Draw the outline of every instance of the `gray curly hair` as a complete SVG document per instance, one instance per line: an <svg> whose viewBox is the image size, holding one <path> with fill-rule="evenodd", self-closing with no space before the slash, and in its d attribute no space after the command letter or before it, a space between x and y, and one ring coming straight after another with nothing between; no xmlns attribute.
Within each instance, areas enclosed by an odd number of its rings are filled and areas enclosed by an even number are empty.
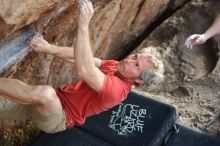
<svg viewBox="0 0 220 146"><path fill-rule="evenodd" d="M153 67L149 69L144 70L139 76L139 78L145 81L145 84L141 85L143 88L143 86L148 90L152 90L156 87L163 81L164 77L164 67L163 63L160 58L161 58L159 53L157 52L155 47L151 46L150 47L144 48L138 51L138 53L147 53L148 60L153 64Z"/></svg>

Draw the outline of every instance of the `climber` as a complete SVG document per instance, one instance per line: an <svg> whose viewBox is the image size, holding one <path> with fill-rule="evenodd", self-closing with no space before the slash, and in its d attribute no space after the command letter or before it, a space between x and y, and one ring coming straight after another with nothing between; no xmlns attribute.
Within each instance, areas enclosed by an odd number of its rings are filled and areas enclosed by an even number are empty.
<svg viewBox="0 0 220 146"><path fill-rule="evenodd" d="M79 4L80 12L78 22L78 29L74 48L57 46L50 44L41 37L37 36L33 37L29 44L31 50L33 50L38 53L46 53L54 55L67 61L75 64L77 72L81 79L75 83L67 84L66 86L55 89L47 85L38 85L36 86L28 85L20 80L3 78L0 79L0 119L16 119L30 117L38 128L43 131L49 133L53 133L64 130L78 125L82 125L87 117L103 112L125 100L129 91L131 90L132 85L145 83L147 88L152 89L158 85L163 79L163 74L164 70L162 61L159 58L153 47L145 48L139 52L130 55L122 61L108 60L102 60L93 57L89 39L89 23L94 11L92 3L88 0L82 0L78 2Z"/></svg>
<svg viewBox="0 0 220 146"><path fill-rule="evenodd" d="M185 44L187 48L191 48L199 44L203 44L209 39L214 36L218 34L220 34L220 15L218 16L217 17L212 25L208 28L206 32L202 34L194 34L190 36L186 39Z"/></svg>

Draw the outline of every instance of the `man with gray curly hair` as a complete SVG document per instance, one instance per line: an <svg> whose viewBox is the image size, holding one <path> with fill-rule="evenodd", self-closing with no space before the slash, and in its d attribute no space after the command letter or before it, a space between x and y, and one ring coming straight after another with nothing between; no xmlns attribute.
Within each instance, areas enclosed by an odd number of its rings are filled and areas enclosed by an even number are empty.
<svg viewBox="0 0 220 146"><path fill-rule="evenodd" d="M84 124L87 117L98 114L111 108L126 99L129 92L133 84L141 84L145 83L149 89L152 89L162 81L163 77L163 65L153 47L145 48L139 53L135 53L130 55L121 61L109 60L103 60L93 57L89 37L89 23L94 11L92 4L89 0L81 0L79 2L80 12L78 24L78 30L76 38L76 43L74 47L67 47L57 46L50 44L41 37L37 36L33 37L29 44L31 49L38 53L47 53L63 59L71 63L75 64L77 72L81 79L75 83L68 84L62 87L54 88L47 85L39 85L35 86L29 85L21 81L14 79L0 78L0 119L20 119L29 115L38 128L43 131L49 133L53 133L64 130L71 127Z"/></svg>
<svg viewBox="0 0 220 146"><path fill-rule="evenodd" d="M148 90L152 90L154 89L163 81L164 77L164 66L162 61L161 58L160 54L156 51L156 47L150 46L151 47L144 48L137 52L142 53L146 53L149 61L153 64L153 67L149 69L144 70L140 75L139 78L145 81L145 84L144 84L147 89Z"/></svg>

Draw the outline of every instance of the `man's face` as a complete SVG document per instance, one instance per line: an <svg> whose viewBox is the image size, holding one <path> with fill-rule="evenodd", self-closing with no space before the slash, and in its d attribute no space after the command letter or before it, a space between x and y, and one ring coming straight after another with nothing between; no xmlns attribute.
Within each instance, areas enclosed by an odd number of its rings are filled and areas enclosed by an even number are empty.
<svg viewBox="0 0 220 146"><path fill-rule="evenodd" d="M118 63L117 68L120 75L121 76L126 79L137 79L142 72L146 69L150 68L154 65L148 60L147 54L145 53L135 53L137 54L132 54L128 56L123 60Z"/></svg>

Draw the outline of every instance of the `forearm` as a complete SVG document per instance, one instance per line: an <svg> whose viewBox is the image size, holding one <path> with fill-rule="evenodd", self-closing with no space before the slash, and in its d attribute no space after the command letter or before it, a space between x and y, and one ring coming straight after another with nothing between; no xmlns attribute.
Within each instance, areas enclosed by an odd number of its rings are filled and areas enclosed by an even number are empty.
<svg viewBox="0 0 220 146"><path fill-rule="evenodd" d="M70 62L71 59L71 62L74 62L73 51L74 49L70 47L57 46L49 43L44 39L41 37L36 35L36 36L33 37L29 43L30 50L33 50L38 53L45 53L57 56L58 57Z"/></svg>
<svg viewBox="0 0 220 146"><path fill-rule="evenodd" d="M74 54L75 62L78 74L83 76L84 75L88 73L91 73L92 71L95 67L94 59L92 53L89 38L89 32L88 27L83 27L79 26L78 29L77 33L77 37L75 46L75 50Z"/></svg>
<svg viewBox="0 0 220 146"><path fill-rule="evenodd" d="M206 40L220 33L220 16L218 16L215 20L211 27L207 30L204 34L206 38Z"/></svg>
<svg viewBox="0 0 220 146"><path fill-rule="evenodd" d="M44 53L50 54L60 58L68 62L75 63L74 58L74 49L75 48L71 47L58 46L50 44L48 48L44 50L46 51ZM100 67L101 61L100 59L96 58L95 57L93 61L95 62L96 67Z"/></svg>
<svg viewBox="0 0 220 146"><path fill-rule="evenodd" d="M49 51L46 53L53 55L62 59L69 62L74 62L74 48L70 47L59 46L51 45Z"/></svg>

